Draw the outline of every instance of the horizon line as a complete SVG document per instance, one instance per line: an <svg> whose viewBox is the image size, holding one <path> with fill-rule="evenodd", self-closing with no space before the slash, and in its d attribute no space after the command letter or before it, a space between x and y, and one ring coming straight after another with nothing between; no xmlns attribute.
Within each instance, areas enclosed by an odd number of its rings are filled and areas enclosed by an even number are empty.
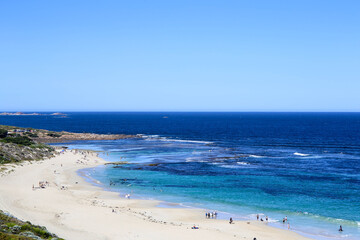
<svg viewBox="0 0 360 240"><path fill-rule="evenodd" d="M229 111L223 110L160 110L104 110L51 110L29 111L30 110L22 111L4 111L0 110L0 113L16 113L20 112L25 113L54 113L58 112L77 113L93 113L97 112L102 113L100 112L107 113L360 113L360 111L350 111L342 110L336 111L316 110L306 110L298 111L286 110L282 111L278 110L227 110Z"/></svg>

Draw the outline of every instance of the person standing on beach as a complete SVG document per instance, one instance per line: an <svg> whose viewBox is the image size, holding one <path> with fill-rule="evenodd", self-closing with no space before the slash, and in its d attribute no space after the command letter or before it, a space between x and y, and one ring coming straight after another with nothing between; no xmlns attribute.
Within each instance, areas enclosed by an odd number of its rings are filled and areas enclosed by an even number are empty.
<svg viewBox="0 0 360 240"><path fill-rule="evenodd" d="M257 220L259 220L259 214L257 214Z"/></svg>
<svg viewBox="0 0 360 240"><path fill-rule="evenodd" d="M232 224L233 222L233 220L231 216L230 219L229 223Z"/></svg>

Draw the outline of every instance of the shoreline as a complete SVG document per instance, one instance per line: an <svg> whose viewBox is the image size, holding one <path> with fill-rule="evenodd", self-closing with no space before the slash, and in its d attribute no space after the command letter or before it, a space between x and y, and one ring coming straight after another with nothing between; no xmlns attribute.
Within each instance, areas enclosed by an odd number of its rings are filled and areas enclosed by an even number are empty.
<svg viewBox="0 0 360 240"><path fill-rule="evenodd" d="M53 158L46 160L20 163L15 170L0 177L0 209L4 210L21 219L45 226L52 232L65 239L197 239L204 237L211 239L267 239L295 239L302 240L309 239L295 232L268 226L265 222L251 221L235 221L235 224L229 224L227 220L205 219L205 209L187 208L170 208L157 207L164 201L137 199L128 199L120 197L118 192L113 192L94 186L76 172L81 169L95 167L107 163L104 159L97 157L94 151L82 151L76 154L68 150ZM32 190L32 185L39 181L49 181L49 188ZM190 229L195 224L200 229ZM63 186L65 190L61 190Z"/></svg>
<svg viewBox="0 0 360 240"><path fill-rule="evenodd" d="M194 210L199 210L203 212L199 214L204 216L205 212L213 212L212 208L199 207L193 206L190 204L166 200L156 199L156 196L148 195L132 195L132 199L143 201L155 201L154 206L157 208L161 208L165 209L170 208ZM210 219L216 221L218 220L227 221L231 216L234 221L247 222L252 222L264 224L269 227L287 231L286 223L281 225L280 221L276 221L272 220L267 222L266 221L262 222L253 220L240 215L224 211L214 210L218 213L221 213L221 215ZM123 195L125 195L125 188L124 191L115 191L111 188L107 188L103 183L81 171L86 171L87 168L82 168L77 171L78 175L85 179L85 181L93 186L101 188L104 191L110 192L118 194L118 197L124 199ZM333 238L330 236L326 236L313 234L308 232L297 229L292 228L291 231L298 234L307 239L322 240L327 240ZM110 162L105 160L105 165ZM265 215L263 214L260 216L265 217ZM93 167L88 168L92 169Z"/></svg>

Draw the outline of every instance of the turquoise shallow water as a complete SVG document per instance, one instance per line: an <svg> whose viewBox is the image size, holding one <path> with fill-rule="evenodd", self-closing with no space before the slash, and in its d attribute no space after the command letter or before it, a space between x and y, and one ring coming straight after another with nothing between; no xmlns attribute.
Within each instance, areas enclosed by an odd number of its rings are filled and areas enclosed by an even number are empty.
<svg viewBox="0 0 360 240"><path fill-rule="evenodd" d="M128 165L108 166L85 170L81 173L101 181L104 188L123 193L133 193L134 197L153 198L221 211L220 217L226 218L230 216L242 219L254 219L255 213L262 213L269 216L275 226L282 227L281 218L288 216L292 229L322 239L360 239L360 113L68 113L66 119L48 115L34 116L0 116L0 123L19 126L79 132L142 134L144 138L113 141L102 141L71 143L72 147L100 150L110 154L103 156L110 161L128 161ZM339 225L343 225L344 233L337 232ZM109 186L110 181L116 184Z"/></svg>

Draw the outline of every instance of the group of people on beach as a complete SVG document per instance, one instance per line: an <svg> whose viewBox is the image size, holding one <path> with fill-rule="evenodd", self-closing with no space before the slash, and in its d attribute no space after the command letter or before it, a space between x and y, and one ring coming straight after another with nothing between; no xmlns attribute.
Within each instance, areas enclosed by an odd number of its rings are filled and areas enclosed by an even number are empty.
<svg viewBox="0 0 360 240"><path fill-rule="evenodd" d="M286 223L289 225L287 226L289 230L290 228L290 224L288 220L287 216L285 216L282 221L284 225ZM344 231L343 230L342 226L341 224L338 230L340 232ZM257 214L257 220L259 220L259 214ZM268 216L266 216L266 221L268 221ZM232 218L230 218L230 223L232 222ZM263 221L262 217L261 219L260 217L260 221Z"/></svg>
<svg viewBox="0 0 360 240"><path fill-rule="evenodd" d="M93 157L94 153L93 151L86 150L72 149L69 151L76 154L80 154L85 156L88 155L92 155ZM98 153L94 154L98 157L99 154Z"/></svg>
<svg viewBox="0 0 360 240"><path fill-rule="evenodd" d="M282 221L284 225L287 221L288 225L288 229L290 229L290 222L289 224L287 216L285 216Z"/></svg>
<svg viewBox="0 0 360 240"><path fill-rule="evenodd" d="M259 220L259 217L260 219L260 221L264 221L262 217L261 219L259 215L258 213L257 216L257 220ZM268 216L265 217L266 222L268 222Z"/></svg>
<svg viewBox="0 0 360 240"><path fill-rule="evenodd" d="M217 216L217 212L213 211L215 212L208 212L205 214L206 218L216 218Z"/></svg>
<svg viewBox="0 0 360 240"><path fill-rule="evenodd" d="M38 185L39 187L37 188L45 188L51 184L47 181L39 181ZM35 187L33 183L32 189L35 190Z"/></svg>
<svg viewBox="0 0 360 240"><path fill-rule="evenodd" d="M199 227L194 224L192 228L193 229L199 229Z"/></svg>

